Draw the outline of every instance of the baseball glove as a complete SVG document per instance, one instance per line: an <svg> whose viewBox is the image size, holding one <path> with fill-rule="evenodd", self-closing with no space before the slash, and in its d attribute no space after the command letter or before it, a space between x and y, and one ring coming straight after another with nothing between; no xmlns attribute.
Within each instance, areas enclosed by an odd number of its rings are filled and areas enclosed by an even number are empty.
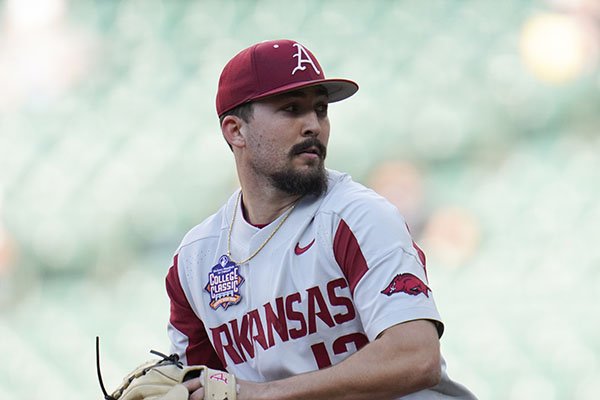
<svg viewBox="0 0 600 400"><path fill-rule="evenodd" d="M97 337L96 345L98 378L105 400L188 400L189 394L188 390L182 383L190 379L199 377L204 389L204 400L236 400L236 381L234 376L225 372L211 369L205 366L183 366L176 354L168 356L152 350L152 354L158 355L161 359L152 360L140 365L124 378L120 386L110 395L106 392L101 376L99 364L99 346Z"/></svg>

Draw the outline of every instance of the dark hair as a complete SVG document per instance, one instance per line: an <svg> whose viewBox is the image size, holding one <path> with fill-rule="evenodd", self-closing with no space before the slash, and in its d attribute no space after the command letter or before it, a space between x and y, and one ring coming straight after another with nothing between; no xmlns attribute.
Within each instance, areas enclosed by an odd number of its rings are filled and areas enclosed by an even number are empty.
<svg viewBox="0 0 600 400"><path fill-rule="evenodd" d="M222 114L219 119L221 125L226 116L235 116L241 118L244 122L249 122L253 115L253 102L246 102Z"/></svg>

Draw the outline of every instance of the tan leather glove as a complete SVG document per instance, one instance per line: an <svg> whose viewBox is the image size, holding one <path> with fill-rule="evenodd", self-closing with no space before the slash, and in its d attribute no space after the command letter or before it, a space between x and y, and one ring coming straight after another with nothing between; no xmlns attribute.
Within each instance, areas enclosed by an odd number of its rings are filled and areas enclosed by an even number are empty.
<svg viewBox="0 0 600 400"><path fill-rule="evenodd" d="M196 366L184 367L176 364L158 365L153 364L140 366L124 379L122 386L111 395L117 400L188 400L189 393L186 387L181 384L186 380L199 376L203 386L206 400L236 400L236 381L234 376L222 371L213 370L205 366Z"/></svg>
<svg viewBox="0 0 600 400"><path fill-rule="evenodd" d="M199 377L203 386L205 400L236 400L237 388L235 376L223 371L214 370L204 366L184 366L178 359L177 355L166 356L155 351L151 352L163 358L149 361L139 366L126 376L120 386L110 395L106 394L99 370L99 356L97 352L98 374L101 387L104 393L105 400L188 400L189 396L188 390L182 383L190 379Z"/></svg>

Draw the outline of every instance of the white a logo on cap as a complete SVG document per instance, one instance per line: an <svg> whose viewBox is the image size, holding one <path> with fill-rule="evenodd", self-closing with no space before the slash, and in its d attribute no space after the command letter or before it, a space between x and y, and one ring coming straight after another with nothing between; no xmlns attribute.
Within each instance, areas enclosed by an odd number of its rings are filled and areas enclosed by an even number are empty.
<svg viewBox="0 0 600 400"><path fill-rule="evenodd" d="M292 56L297 58L297 66L293 69L292 74L293 76L298 70L302 71L306 70L307 66L303 64L310 64L316 73L320 75L320 72L313 61L305 48L301 45L297 43L294 43L293 46L297 46L298 52Z"/></svg>

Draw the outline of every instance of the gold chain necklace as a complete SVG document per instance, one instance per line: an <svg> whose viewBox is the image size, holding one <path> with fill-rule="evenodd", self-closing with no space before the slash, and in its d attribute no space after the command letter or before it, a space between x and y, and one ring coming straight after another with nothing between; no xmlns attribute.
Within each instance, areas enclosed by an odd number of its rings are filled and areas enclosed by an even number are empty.
<svg viewBox="0 0 600 400"><path fill-rule="evenodd" d="M229 228L227 244L227 255L231 261L237 265L241 265L246 263L256 256L266 245L273 237L283 224L288 218L296 205L297 201L292 204L289 208L284 216L264 242L258 247L258 249L247 258L239 262L234 260L231 255L231 238L234 224L242 193L240 190L237 198L231 221Z"/></svg>

